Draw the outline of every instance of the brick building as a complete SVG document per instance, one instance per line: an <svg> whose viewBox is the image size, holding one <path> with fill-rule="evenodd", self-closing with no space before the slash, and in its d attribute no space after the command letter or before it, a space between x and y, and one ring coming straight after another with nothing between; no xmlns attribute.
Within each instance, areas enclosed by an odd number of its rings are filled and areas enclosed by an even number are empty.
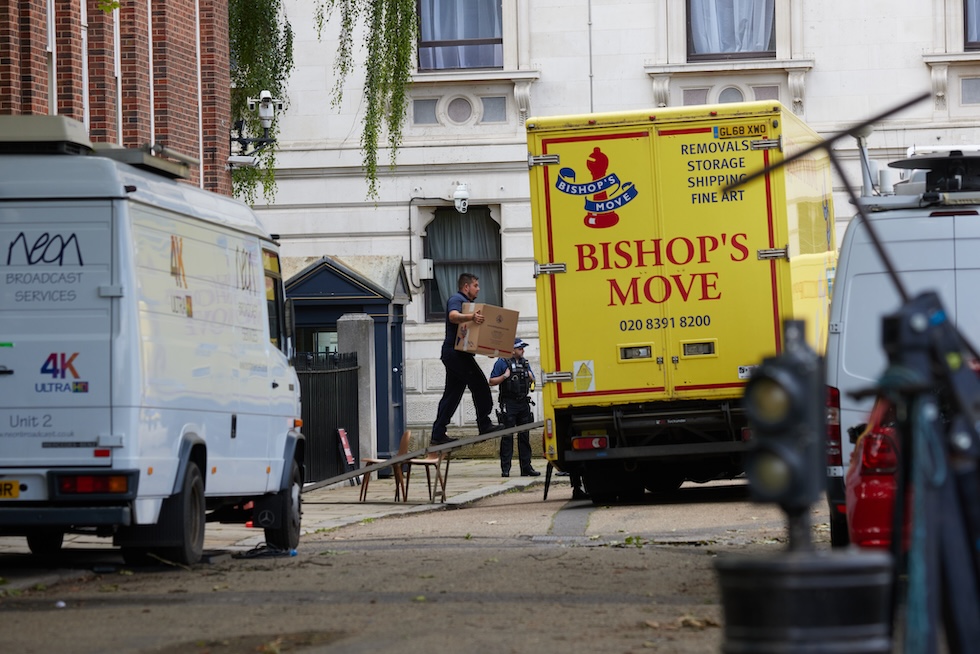
<svg viewBox="0 0 980 654"><path fill-rule="evenodd" d="M199 160L201 166L192 166L190 183L230 196L232 179L225 166L229 152L230 89L228 0L122 0L120 8L107 12L100 8L98 0L0 0L0 114L56 114L70 117L84 123L93 142L115 143L131 149L155 144Z"/></svg>

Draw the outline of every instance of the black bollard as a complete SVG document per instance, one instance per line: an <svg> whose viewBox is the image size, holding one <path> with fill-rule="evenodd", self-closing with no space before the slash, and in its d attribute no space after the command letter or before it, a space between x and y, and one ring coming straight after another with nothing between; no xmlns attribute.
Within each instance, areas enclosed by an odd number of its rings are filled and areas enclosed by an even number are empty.
<svg viewBox="0 0 980 654"><path fill-rule="evenodd" d="M888 654L893 650L889 626L891 577L891 556L885 551L785 551L776 557L760 558L744 556L719 558L715 565L719 578L725 622L722 652L726 654Z"/></svg>

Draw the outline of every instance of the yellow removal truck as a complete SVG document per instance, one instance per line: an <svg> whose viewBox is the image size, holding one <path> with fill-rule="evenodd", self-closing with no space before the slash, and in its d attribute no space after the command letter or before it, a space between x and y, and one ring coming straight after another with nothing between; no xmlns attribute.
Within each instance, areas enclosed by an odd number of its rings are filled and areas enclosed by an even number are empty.
<svg viewBox="0 0 980 654"><path fill-rule="evenodd" d="M682 482L733 478L743 473L743 454L750 436L742 403L743 390L752 370L763 358L781 352L782 322L789 318L805 320L808 341L823 353L836 260L830 161L820 149L729 191L724 188L819 142L819 136L779 102L767 101L528 119L527 126L541 361L545 457L559 469L581 474L594 501L602 502L676 490Z"/></svg>

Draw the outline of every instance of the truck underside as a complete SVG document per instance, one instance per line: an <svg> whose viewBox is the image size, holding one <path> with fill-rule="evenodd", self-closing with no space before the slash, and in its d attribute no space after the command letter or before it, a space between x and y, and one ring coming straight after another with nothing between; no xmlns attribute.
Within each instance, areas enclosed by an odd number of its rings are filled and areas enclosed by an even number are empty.
<svg viewBox="0 0 980 654"><path fill-rule="evenodd" d="M736 478L743 473L743 454L746 448L747 421L740 403L735 401L686 401L583 407L556 410L554 427L558 446L557 468L581 475L594 502L627 501L638 499L647 490L657 493L667 493L677 490L684 481L703 483L711 480Z"/></svg>

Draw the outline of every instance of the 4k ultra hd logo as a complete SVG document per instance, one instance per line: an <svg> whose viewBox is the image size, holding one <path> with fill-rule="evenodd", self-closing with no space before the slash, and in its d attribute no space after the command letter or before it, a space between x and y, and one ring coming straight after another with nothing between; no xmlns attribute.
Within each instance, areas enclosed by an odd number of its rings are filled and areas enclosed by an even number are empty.
<svg viewBox="0 0 980 654"><path fill-rule="evenodd" d="M620 219L615 209L625 206L639 194L632 182L622 183L615 173L608 173L610 159L596 146L586 162L586 166L591 174L592 182L576 183L576 171L571 168L562 168L555 186L558 191L570 195L585 196L584 205L587 212L583 223L589 228L605 228L615 226Z"/></svg>
<svg viewBox="0 0 980 654"><path fill-rule="evenodd" d="M70 353L50 353L40 369L41 375L48 375L57 380L67 380L69 375L72 381L60 381L35 384L35 392L40 393L87 393L89 389L89 383L85 381L78 381L79 375L75 367L75 359L79 356L78 352Z"/></svg>

